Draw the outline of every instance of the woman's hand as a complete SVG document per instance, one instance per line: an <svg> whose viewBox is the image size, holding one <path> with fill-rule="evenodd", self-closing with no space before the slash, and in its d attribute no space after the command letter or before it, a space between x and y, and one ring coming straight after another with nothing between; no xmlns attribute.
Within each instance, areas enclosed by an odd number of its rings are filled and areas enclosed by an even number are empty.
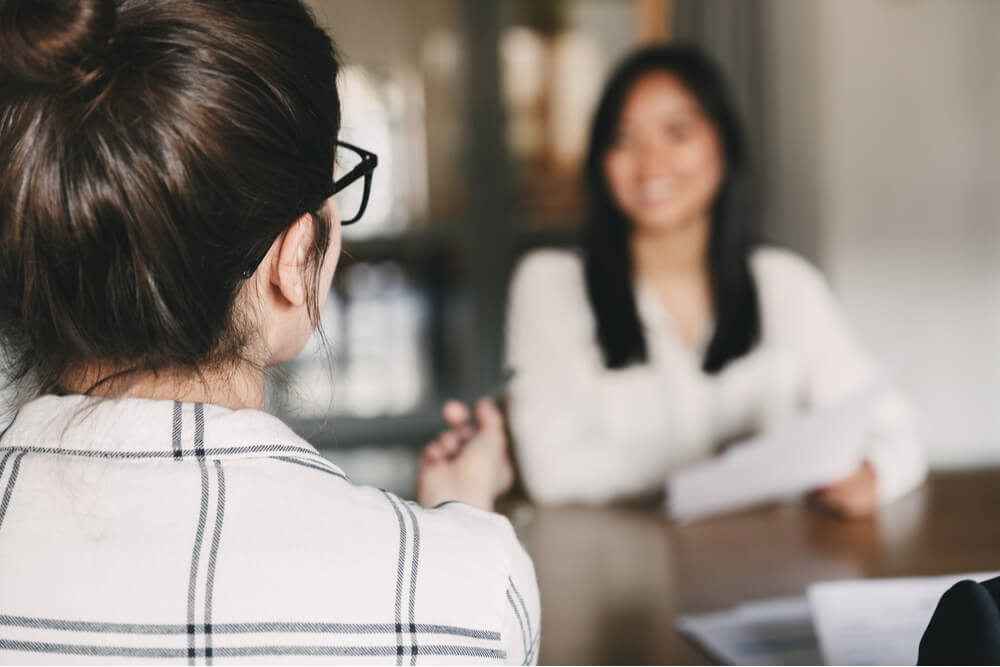
<svg viewBox="0 0 1000 667"><path fill-rule="evenodd" d="M832 485L819 489L811 494L811 498L821 506L844 518L851 519L867 518L873 515L878 505L875 470L869 462L865 461L852 475Z"/></svg>
<svg viewBox="0 0 1000 667"><path fill-rule="evenodd" d="M505 425L503 416L493 401L481 398L475 405L476 424L470 422L470 408L457 401L449 401L443 406L442 414L449 428L427 445L421 455L418 477L418 501L425 507L432 507L444 501L454 500L492 511L495 500L512 486L514 477L513 468L509 458Z"/></svg>

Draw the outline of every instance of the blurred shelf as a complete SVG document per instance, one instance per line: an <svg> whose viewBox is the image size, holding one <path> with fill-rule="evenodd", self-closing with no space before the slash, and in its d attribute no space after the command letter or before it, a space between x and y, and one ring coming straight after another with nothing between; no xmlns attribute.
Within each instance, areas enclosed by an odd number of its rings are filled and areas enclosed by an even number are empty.
<svg viewBox="0 0 1000 667"><path fill-rule="evenodd" d="M544 247L571 247L579 243L580 229L579 225L569 225L561 223L557 225L535 224L516 227L513 232L516 250L522 253L535 248Z"/></svg>
<svg viewBox="0 0 1000 667"><path fill-rule="evenodd" d="M456 247L463 242L460 222L446 225L411 230L394 236L383 236L354 240L344 239L343 250L345 259L374 262L425 256L434 252ZM561 223L557 225L538 224L520 225L512 224L512 233L518 251L543 246L568 246L577 244L580 231L578 226Z"/></svg>
<svg viewBox="0 0 1000 667"><path fill-rule="evenodd" d="M300 419L286 418L286 422L299 435L321 450L347 449L368 446L395 445L405 445L419 448L436 437L446 427L436 404L435 407L418 410L404 415L379 416L370 418L346 416L331 417L326 419Z"/></svg>
<svg viewBox="0 0 1000 667"><path fill-rule="evenodd" d="M488 279L499 286L497 293L504 293L509 271L525 252L541 247L572 247L578 243L579 226L565 223L551 224L528 222L506 218L505 233L512 243L504 249L486 248L461 220L421 222L420 226L397 235L343 241L344 262L398 262L405 265L407 273L430 297L429 330L435 399L425 398L421 407L407 414L368 417L346 416L300 419L286 415L285 419L296 432L321 450L355 449L360 447L401 445L418 449L438 435L445 425L440 415L440 393L451 392L459 396L475 396L469 386L478 385L481 377L463 375L462 366L454 367L455 342L444 335L456 326L448 312L457 291L473 290L473 301L502 312L498 321L502 321L503 299L483 304L483 282L476 283L469 275L469 266L492 251L503 253L503 262L490 271ZM485 345L500 345L500 325L492 342L479 340L469 351L478 355ZM491 375L493 370L491 366L484 374Z"/></svg>
<svg viewBox="0 0 1000 667"><path fill-rule="evenodd" d="M410 257L422 257L446 249L456 242L457 237L453 225L437 227L428 227L410 230L391 236L379 236L356 240L344 239L342 243L343 259L369 262L396 261Z"/></svg>

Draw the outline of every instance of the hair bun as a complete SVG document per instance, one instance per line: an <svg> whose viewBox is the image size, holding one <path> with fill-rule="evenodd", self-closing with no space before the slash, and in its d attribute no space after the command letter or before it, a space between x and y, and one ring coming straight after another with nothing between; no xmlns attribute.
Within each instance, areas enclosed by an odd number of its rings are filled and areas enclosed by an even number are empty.
<svg viewBox="0 0 1000 667"><path fill-rule="evenodd" d="M68 78L85 74L94 58L106 49L115 31L117 13L116 0L0 0L0 69L5 77L28 83L51 84L63 82Z"/></svg>

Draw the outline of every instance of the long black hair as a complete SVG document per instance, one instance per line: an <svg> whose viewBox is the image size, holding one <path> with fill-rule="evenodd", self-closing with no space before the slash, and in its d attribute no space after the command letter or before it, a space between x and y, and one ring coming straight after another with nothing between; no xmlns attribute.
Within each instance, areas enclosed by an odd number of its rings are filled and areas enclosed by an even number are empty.
<svg viewBox="0 0 1000 667"><path fill-rule="evenodd" d="M652 72L666 72L676 76L693 95L719 136L725 163L724 177L712 206L708 261L716 327L701 366L706 373L718 373L727 363L748 353L759 340L761 327L756 287L750 271L749 260L755 241L758 211L746 137L721 70L700 50L687 44L647 47L632 54L615 71L605 89L594 118L584 173L589 209L583 236L586 286L597 324L597 334L607 368L618 369L647 361L647 347L633 289L633 263L629 241L631 224L614 200L605 177L603 163L607 151L611 148L626 98L639 79Z"/></svg>

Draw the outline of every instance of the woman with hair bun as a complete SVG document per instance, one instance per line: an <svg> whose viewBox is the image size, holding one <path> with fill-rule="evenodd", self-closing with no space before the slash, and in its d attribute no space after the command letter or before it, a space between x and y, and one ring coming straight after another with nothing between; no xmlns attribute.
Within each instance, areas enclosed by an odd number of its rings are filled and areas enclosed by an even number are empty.
<svg viewBox="0 0 1000 667"><path fill-rule="evenodd" d="M874 387L876 368L854 336L823 277L800 256L756 243L757 200L746 139L721 71L701 52L684 44L644 48L628 57L612 75L596 111L585 169L589 208L581 254L545 250L525 258L513 278L508 315L508 361L519 372L510 392L510 423L526 488L543 503L599 503L662 492L671 473L753 433L776 428L803 411L836 405ZM844 517L865 517L921 483L927 467L909 406L890 389L875 395L861 464L850 474L814 491L814 499Z"/></svg>
<svg viewBox="0 0 1000 667"><path fill-rule="evenodd" d="M0 663L152 660L188 664L220 662L533 662L539 649L539 601L532 565L506 520L488 510L511 482L502 418L489 400L477 403L475 427L464 405L446 404L447 431L427 450L418 481L421 506L381 490L359 486L276 418L263 412L266 369L296 356L314 330L339 258L341 226L361 218L377 157L339 140L338 59L330 39L298 0L0 0L0 326L6 361L18 396L14 419L0 437ZM353 209L338 209L338 196L354 188L358 193Z"/></svg>

